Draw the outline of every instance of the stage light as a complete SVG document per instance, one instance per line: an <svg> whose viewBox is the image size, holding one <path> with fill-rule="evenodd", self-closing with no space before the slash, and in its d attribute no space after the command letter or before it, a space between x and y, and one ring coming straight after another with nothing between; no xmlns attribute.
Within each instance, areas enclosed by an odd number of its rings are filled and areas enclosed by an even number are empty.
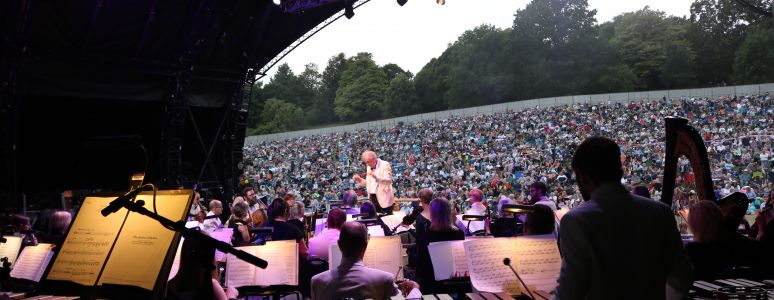
<svg viewBox="0 0 774 300"><path fill-rule="evenodd" d="M281 0L273 0L273 3L276 5L280 5L281 4Z"/></svg>
<svg viewBox="0 0 774 300"><path fill-rule="evenodd" d="M404 6L407 2L409 0L397 0L397 2L400 6Z"/></svg>
<svg viewBox="0 0 774 300"><path fill-rule="evenodd" d="M436 2L438 3L436 4L443 5L445 4L445 0L437 0Z"/></svg>

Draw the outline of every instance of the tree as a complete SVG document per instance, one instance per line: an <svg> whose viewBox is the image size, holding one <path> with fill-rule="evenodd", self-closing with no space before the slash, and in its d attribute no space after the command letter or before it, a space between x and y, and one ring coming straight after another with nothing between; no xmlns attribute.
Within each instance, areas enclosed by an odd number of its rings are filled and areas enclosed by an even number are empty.
<svg viewBox="0 0 774 300"><path fill-rule="evenodd" d="M286 101L273 98L267 100L260 114L261 125L256 128L255 133L258 134L265 134L288 131L298 129L303 127L304 113L302 109L295 105Z"/></svg>
<svg viewBox="0 0 774 300"><path fill-rule="evenodd" d="M420 110L414 84L407 74L400 73L391 81L385 93L384 112L384 117L392 117L403 116L418 113Z"/></svg>
<svg viewBox="0 0 774 300"><path fill-rule="evenodd" d="M646 7L640 10L619 15L614 20L615 32L610 41L611 45L619 51L622 59L638 78L639 88L644 89L651 89L685 87L692 85L695 77L694 62L696 55L686 37L687 24L676 18L667 18L663 12Z"/></svg>
<svg viewBox="0 0 774 300"><path fill-rule="evenodd" d="M408 78L412 78L413 74L410 72L404 70L399 66L393 63L389 63L381 67L384 72L386 75L388 82L392 81L398 74L403 74L407 75Z"/></svg>
<svg viewBox="0 0 774 300"><path fill-rule="evenodd" d="M734 70L734 80L738 83L747 84L769 82L774 81L774 69L771 64L774 60L774 52L771 48L774 42L774 28L770 25L758 28L749 33L736 52L733 68Z"/></svg>
<svg viewBox="0 0 774 300"><path fill-rule="evenodd" d="M334 109L334 102L339 85L342 73L346 70L350 62L342 52L329 59L326 67L320 77L320 82L317 96L315 98L309 113L310 118L314 124L327 124L336 121L336 115Z"/></svg>
<svg viewBox="0 0 774 300"><path fill-rule="evenodd" d="M335 113L341 119L349 123L370 120L377 120L381 118L383 107L384 97L387 86L386 76L382 69L377 66L370 53L359 53L344 72L339 83L339 88L336 93L335 106Z"/></svg>

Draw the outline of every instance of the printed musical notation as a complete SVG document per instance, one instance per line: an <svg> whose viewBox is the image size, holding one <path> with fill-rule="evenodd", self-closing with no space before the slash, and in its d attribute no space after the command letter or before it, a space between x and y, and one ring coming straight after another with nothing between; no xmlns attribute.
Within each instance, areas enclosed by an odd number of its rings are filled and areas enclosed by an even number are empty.
<svg viewBox="0 0 774 300"><path fill-rule="evenodd" d="M550 291L554 289L561 269L562 262L556 240L553 235L543 235L539 236L523 236L517 238L516 253L517 258L515 268L527 285L543 291Z"/></svg>
<svg viewBox="0 0 774 300"><path fill-rule="evenodd" d="M294 285L298 285L298 245L296 241L290 240L286 241L271 241L261 246L236 247L241 250L261 258L269 262L267 269L262 269L241 260L230 254L227 255L227 262L226 285L230 287L251 286Z"/></svg>
<svg viewBox="0 0 774 300"><path fill-rule="evenodd" d="M462 277L468 274L468 268L463 241L454 241L436 242L428 244L428 249L433 266L435 279L438 280L446 280L455 276Z"/></svg>
<svg viewBox="0 0 774 300"><path fill-rule="evenodd" d="M401 271L403 266L402 247L400 236L387 236L385 237L370 237L368 244L363 260L363 265L367 267L382 270L396 275L397 280L402 280L404 277ZM331 269L339 266L342 259L342 254L337 244L331 244L329 247L329 268Z"/></svg>
<svg viewBox="0 0 774 300"><path fill-rule="evenodd" d="M53 254L54 245L52 244L41 243L35 246L29 246L25 247L12 269L10 275L14 278L26 279L32 281L39 282Z"/></svg>
<svg viewBox="0 0 774 300"><path fill-rule="evenodd" d="M0 258L7 257L9 263L14 264L19 253L21 248L22 242L22 237L18 236L5 236L7 242L0 244Z"/></svg>
<svg viewBox="0 0 774 300"><path fill-rule="evenodd" d="M479 291L483 291L496 293L501 292L505 292L509 294L518 294L521 290L520 285L517 279L507 266L503 265L503 258L507 257L514 261L515 255L516 240L512 238L493 238L491 239L476 239L465 241L464 246L472 285Z"/></svg>
<svg viewBox="0 0 774 300"><path fill-rule="evenodd" d="M125 214L115 213L103 218L100 212L112 198L96 197L87 197L84 201L75 220L74 221L68 234L47 277L50 280L66 280L85 285L91 285L95 284L101 268L105 261L119 231L124 218Z"/></svg>

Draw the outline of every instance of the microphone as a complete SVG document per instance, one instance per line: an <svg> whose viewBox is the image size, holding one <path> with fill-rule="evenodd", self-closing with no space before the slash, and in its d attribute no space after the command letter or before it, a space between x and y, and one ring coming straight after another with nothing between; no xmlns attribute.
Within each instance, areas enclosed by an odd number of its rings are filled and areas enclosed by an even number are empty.
<svg viewBox="0 0 774 300"><path fill-rule="evenodd" d="M520 282L529 295L531 300L532 299L536 299L525 283L515 270L511 264L511 259L507 257L506 256L503 260L503 264L509 267L514 274Z"/></svg>
<svg viewBox="0 0 774 300"><path fill-rule="evenodd" d="M153 187L152 185L144 185L136 189L132 190L110 202L108 206L101 210L101 214L104 216L107 216L118 211L125 203L130 201L140 193L140 192Z"/></svg>

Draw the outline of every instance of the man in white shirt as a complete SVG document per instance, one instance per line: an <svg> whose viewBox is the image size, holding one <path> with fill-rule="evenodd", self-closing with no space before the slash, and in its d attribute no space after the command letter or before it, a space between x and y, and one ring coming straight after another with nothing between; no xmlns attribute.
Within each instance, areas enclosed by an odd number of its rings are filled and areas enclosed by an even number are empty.
<svg viewBox="0 0 774 300"><path fill-rule="evenodd" d="M404 295L408 299L421 299L421 294L418 283L407 279L398 286L395 282L396 275L376 269L365 267L362 262L368 243L368 234L366 226L357 222L347 222L342 226L338 242L342 255L342 259L340 265L328 271L315 275L311 280L311 299L338 299L345 298L364 299L368 298L377 299L388 299L393 296Z"/></svg>
<svg viewBox="0 0 774 300"><path fill-rule="evenodd" d="M469 193L469 200L471 204L470 208L463 215L475 215L485 216L487 211L486 207L482 204L483 198L483 192L477 188L473 188ZM467 236L478 231L485 230L485 221L462 221L462 215L457 215L456 226L464 231Z"/></svg>
<svg viewBox="0 0 774 300"><path fill-rule="evenodd" d="M209 201L209 206L210 210L207 214L203 223L202 227L206 230L213 230L221 226L221 222L220 217L223 211L223 207L221 201L214 199Z"/></svg>
<svg viewBox="0 0 774 300"><path fill-rule="evenodd" d="M548 206L555 212L557 208L556 203L547 197L546 198L547 188L544 182L539 181L535 181L530 187L530 204L535 205L539 204Z"/></svg>
<svg viewBox="0 0 774 300"><path fill-rule="evenodd" d="M319 235L309 239L309 252L310 256L328 260L329 246L338 242L340 233L340 228L346 221L346 215L344 211L337 208L335 208L329 211L327 219L327 228L322 231Z"/></svg>
<svg viewBox="0 0 774 300"><path fill-rule="evenodd" d="M370 200L376 205L377 212L390 214L394 200L394 189L392 186L392 170L391 165L387 162L378 158L374 151L364 151L361 158L368 168L365 180L357 174L353 175L353 179L357 182L358 185L365 186L369 195Z"/></svg>

